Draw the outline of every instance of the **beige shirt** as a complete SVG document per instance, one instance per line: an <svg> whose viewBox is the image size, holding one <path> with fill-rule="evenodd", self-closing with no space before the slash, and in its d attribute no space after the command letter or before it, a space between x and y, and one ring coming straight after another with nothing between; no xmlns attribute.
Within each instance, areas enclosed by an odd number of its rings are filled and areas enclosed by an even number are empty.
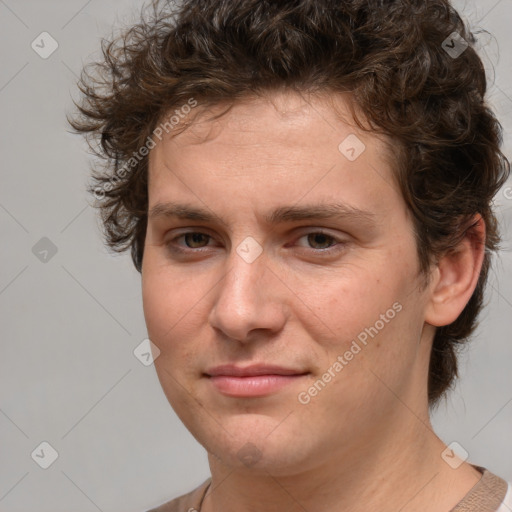
<svg viewBox="0 0 512 512"><path fill-rule="evenodd" d="M482 477L460 502L449 512L501 512L501 506L504 502L508 487L507 482L482 467L473 466L482 473ZM170 501L158 507L147 511L148 512L200 512L202 502L210 486L211 477L193 491L180 497Z"/></svg>

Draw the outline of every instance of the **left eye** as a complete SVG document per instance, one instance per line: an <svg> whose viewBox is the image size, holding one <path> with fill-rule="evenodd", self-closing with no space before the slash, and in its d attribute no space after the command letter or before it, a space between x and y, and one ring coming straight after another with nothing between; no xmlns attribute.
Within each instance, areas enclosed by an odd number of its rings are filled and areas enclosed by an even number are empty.
<svg viewBox="0 0 512 512"><path fill-rule="evenodd" d="M339 242L332 236L322 232L312 232L301 237L299 240L306 239L308 244L310 248L320 250L325 250L335 245Z"/></svg>

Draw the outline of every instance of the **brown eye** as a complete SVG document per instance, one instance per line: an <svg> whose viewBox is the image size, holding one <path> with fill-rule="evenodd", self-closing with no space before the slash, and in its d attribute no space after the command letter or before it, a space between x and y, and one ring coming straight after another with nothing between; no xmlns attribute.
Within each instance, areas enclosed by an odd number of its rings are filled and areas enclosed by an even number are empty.
<svg viewBox="0 0 512 512"><path fill-rule="evenodd" d="M321 250L322 249L326 249L330 247L336 243L335 239L331 236L324 233L319 232L317 233L311 233L307 235L308 244L313 248Z"/></svg>
<svg viewBox="0 0 512 512"><path fill-rule="evenodd" d="M187 247L192 248L199 248L203 247L207 245L210 237L203 233L198 233L190 232L192 233L187 233L181 236L184 238Z"/></svg>

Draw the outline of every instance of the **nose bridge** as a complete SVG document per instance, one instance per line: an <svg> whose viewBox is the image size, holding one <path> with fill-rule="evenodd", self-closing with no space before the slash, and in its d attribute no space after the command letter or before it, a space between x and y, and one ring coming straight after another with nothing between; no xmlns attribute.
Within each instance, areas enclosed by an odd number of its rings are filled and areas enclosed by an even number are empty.
<svg viewBox="0 0 512 512"><path fill-rule="evenodd" d="M234 247L229 257L227 273L219 283L217 293L210 317L211 324L229 337L241 341L245 340L251 331L256 329L279 330L284 322L283 305L279 300L278 293L268 274L267 261L262 248L254 239L250 240L245 239L238 246Z"/></svg>
<svg viewBox="0 0 512 512"><path fill-rule="evenodd" d="M229 270L220 284L220 288L219 301L226 301L230 304L232 311L257 307L258 298L265 293L261 286L264 280L265 268L265 263L264 258L260 255L256 257L252 251L245 246L245 252L240 251L240 247L244 248L241 243L231 254L229 259L228 266Z"/></svg>
<svg viewBox="0 0 512 512"><path fill-rule="evenodd" d="M250 290L254 287L262 280L265 272L265 268L268 261L266 256L263 252L263 247L253 236L245 236L244 238L235 242L232 247L229 255L228 264L229 271L226 277L225 285L231 289L231 292L240 293L242 300L246 294L250 299L251 291L256 294L257 290Z"/></svg>

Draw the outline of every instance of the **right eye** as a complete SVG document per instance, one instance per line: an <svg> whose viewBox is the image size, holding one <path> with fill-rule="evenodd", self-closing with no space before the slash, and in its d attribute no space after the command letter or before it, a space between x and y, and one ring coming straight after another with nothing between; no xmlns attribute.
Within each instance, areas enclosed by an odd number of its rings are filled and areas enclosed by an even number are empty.
<svg viewBox="0 0 512 512"><path fill-rule="evenodd" d="M208 246L208 242L213 238L209 235L201 232L185 232L173 238L166 243L168 249L173 252L179 252L183 253L188 252L197 252L197 249L202 249ZM185 245L184 245L178 241L184 241Z"/></svg>

